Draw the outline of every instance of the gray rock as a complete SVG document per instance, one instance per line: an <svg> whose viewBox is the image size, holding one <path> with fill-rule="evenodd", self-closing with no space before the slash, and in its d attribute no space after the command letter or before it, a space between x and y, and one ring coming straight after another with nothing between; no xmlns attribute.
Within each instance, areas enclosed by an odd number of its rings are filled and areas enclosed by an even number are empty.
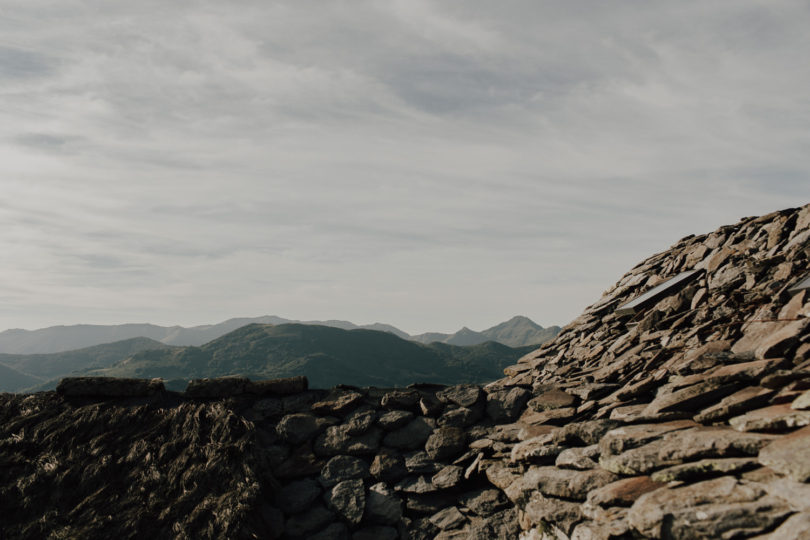
<svg viewBox="0 0 810 540"><path fill-rule="evenodd" d="M443 509L453 505L457 502L455 495L445 492L435 492L433 493L418 494L410 493L406 494L405 500L407 513L410 515L418 514L423 515L432 515Z"/></svg>
<svg viewBox="0 0 810 540"><path fill-rule="evenodd" d="M359 435L369 430L376 419L376 412L371 409L359 409L349 414L344 422L347 426L347 430L350 435Z"/></svg>
<svg viewBox="0 0 810 540"><path fill-rule="evenodd" d="M643 495L633 504L628 515L629 524L640 534L654 538L729 538L737 536L750 536L764 532L781 522L791 511L787 504L775 497L768 495L758 485L727 476L679 487L659 489Z"/></svg>
<svg viewBox="0 0 810 540"><path fill-rule="evenodd" d="M555 465L560 468L583 470L592 469L598 466L597 461L599 457L599 446L595 444L589 446L572 448L566 449L560 452L555 461Z"/></svg>
<svg viewBox="0 0 810 540"><path fill-rule="evenodd" d="M699 414L694 417L694 421L705 423L717 422L748 410L766 405L776 391L758 386L753 386L744 388L724 398L719 402L705 409Z"/></svg>
<svg viewBox="0 0 810 540"><path fill-rule="evenodd" d="M607 432L620 426L620 422L614 420L604 419L586 421L571 423L554 432L554 441L559 444L568 445L594 445L598 443Z"/></svg>
<svg viewBox="0 0 810 540"><path fill-rule="evenodd" d="M483 407L478 406L473 409L462 407L446 411L442 416L438 418L438 425L444 427L467 427L473 424L481 418L483 414Z"/></svg>
<svg viewBox="0 0 810 540"><path fill-rule="evenodd" d="M712 476L716 476L754 468L759 464L755 458L724 458L722 459L707 459L678 465L657 471L651 475L651 479L656 482L688 481L698 479L707 479Z"/></svg>
<svg viewBox="0 0 810 540"><path fill-rule="evenodd" d="M446 508L438 512L429 518L431 523L432 523L438 528L442 530L455 529L460 527L465 523L466 519L460 512L457 507L454 506Z"/></svg>
<svg viewBox="0 0 810 540"><path fill-rule="evenodd" d="M415 390L395 390L385 394L382 398L381 403L382 407L389 409L415 410L421 397L420 393Z"/></svg>
<svg viewBox="0 0 810 540"><path fill-rule="evenodd" d="M547 497L538 492L531 493L531 495L524 508L524 512L527 519L534 525L538 525L544 522L555 526L565 534L569 534L573 528L574 525L583 519L580 504L551 497Z"/></svg>
<svg viewBox="0 0 810 540"><path fill-rule="evenodd" d="M460 407L470 408L478 402L482 394L481 387L469 384L463 384L449 387L437 393L436 395L438 399L446 403L452 403Z"/></svg>
<svg viewBox="0 0 810 540"><path fill-rule="evenodd" d="M408 476L395 485L395 490L410 493L422 494L436 491L436 487L424 476Z"/></svg>
<svg viewBox="0 0 810 540"><path fill-rule="evenodd" d="M312 411L320 415L342 416L359 405L363 398L362 394L354 391L341 389L335 389L328 394L319 402L313 403L311 407Z"/></svg>
<svg viewBox="0 0 810 540"><path fill-rule="evenodd" d="M436 462L424 451L416 451L405 454L405 466L408 472L412 474L433 474L437 472L441 469L442 465Z"/></svg>
<svg viewBox="0 0 810 540"><path fill-rule="evenodd" d="M527 406L531 409L537 411L542 411L552 409L564 408L574 406L578 400L576 397L564 391L557 389L551 389L540 394L527 402Z"/></svg>
<svg viewBox="0 0 810 540"><path fill-rule="evenodd" d="M353 479L340 482L333 487L324 497L327 504L328 508L336 512L340 517L351 525L357 525L361 522L365 508L365 494L363 481L359 479Z"/></svg>
<svg viewBox="0 0 810 540"><path fill-rule="evenodd" d="M352 479L363 479L369 477L369 467L367 463L361 459L351 456L340 455L334 457L329 460L321 471L319 479L321 485L327 488L331 487L342 481Z"/></svg>
<svg viewBox="0 0 810 540"><path fill-rule="evenodd" d="M370 474L375 478L389 483L393 483L403 478L407 475L408 471L405 464L405 460L401 454L388 451L384 451L374 457L370 469Z"/></svg>
<svg viewBox="0 0 810 540"><path fill-rule="evenodd" d="M345 424L329 427L314 441L313 450L316 455L325 456L331 456L340 454L359 455L366 455L375 453L380 445L380 440L382 433L378 428L374 427L364 434L354 436L350 434L351 427Z"/></svg>
<svg viewBox="0 0 810 540"><path fill-rule="evenodd" d="M796 410L792 408L789 404L780 404L750 411L743 415L729 419L729 424L736 429L740 431L774 431L790 429L810 425L810 411Z"/></svg>
<svg viewBox="0 0 810 540"><path fill-rule="evenodd" d="M529 391L518 387L512 388L501 388L494 390L487 394L487 400L486 411L488 416L493 420L497 422L508 422L513 420L519 416L524 406L531 395Z"/></svg>
<svg viewBox="0 0 810 540"><path fill-rule="evenodd" d="M773 540L806 540L810 539L810 512L803 512L791 516L767 537Z"/></svg>
<svg viewBox="0 0 810 540"><path fill-rule="evenodd" d="M432 477L431 481L434 486L440 489L449 489L458 485L462 479L464 471L462 467L451 465L447 465Z"/></svg>
<svg viewBox="0 0 810 540"><path fill-rule="evenodd" d="M406 425L414 416L413 412L397 410L392 410L380 415L376 422L386 431L392 431L400 428Z"/></svg>
<svg viewBox="0 0 810 540"><path fill-rule="evenodd" d="M464 494L460 497L459 502L471 510L476 514L483 517L490 516L508 505L508 501L501 491L493 489L482 489Z"/></svg>
<svg viewBox="0 0 810 540"><path fill-rule="evenodd" d="M295 413L283 417L278 423L276 427L276 431L279 436L286 441L292 444L300 444L314 437L324 429L335 422L307 413Z"/></svg>
<svg viewBox="0 0 810 540"><path fill-rule="evenodd" d="M397 524L402 517L402 500L384 483L380 482L370 487L367 494L365 512L365 519L370 522L386 525Z"/></svg>
<svg viewBox="0 0 810 540"><path fill-rule="evenodd" d="M798 482L810 482L810 453L808 449L810 445L810 427L806 427L787 435L783 436L775 440L763 448L759 453L759 462L788 477Z"/></svg>
<svg viewBox="0 0 810 540"><path fill-rule="evenodd" d="M282 488L276 499L279 507L286 514L295 514L301 512L310 506L310 504L318 498L322 492L321 486L313 479L308 478L293 482Z"/></svg>
<svg viewBox="0 0 810 540"><path fill-rule="evenodd" d="M425 449L430 458L437 461L443 461L457 456L465 450L466 435L462 429L451 427L441 427L433 431L426 442Z"/></svg>
<svg viewBox="0 0 810 540"><path fill-rule="evenodd" d="M422 447L432 432L435 426L435 421L427 418L419 417L411 421L404 427L389 433L383 438L383 445L400 449L411 450Z"/></svg>
<svg viewBox="0 0 810 540"><path fill-rule="evenodd" d="M253 409L267 416L273 416L283 414L283 403L281 399L269 397L259 400L253 404Z"/></svg>
<svg viewBox="0 0 810 540"><path fill-rule="evenodd" d="M773 440L775 436L756 433L740 433L726 427L702 427L667 434L664 438L640 447L629 450L617 456L604 455L600 456L600 466L608 470L619 474L634 475L646 474L657 469L680 464L686 461L709 458L717 458L743 456L755 456L761 448Z"/></svg>

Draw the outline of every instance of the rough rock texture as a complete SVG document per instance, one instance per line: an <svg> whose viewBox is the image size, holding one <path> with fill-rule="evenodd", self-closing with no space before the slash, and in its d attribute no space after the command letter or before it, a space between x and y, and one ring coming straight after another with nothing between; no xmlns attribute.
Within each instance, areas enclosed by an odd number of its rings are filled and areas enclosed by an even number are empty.
<svg viewBox="0 0 810 540"><path fill-rule="evenodd" d="M7 537L181 537L365 539L436 539L806 538L810 514L810 293L787 290L810 271L810 206L743 220L706 235L688 237L637 265L555 338L504 371L505 377L483 387L416 385L404 389L348 388L309 390L304 380L253 382L237 378L197 382L184 396L158 390L147 395L91 392L0 397L0 512ZM699 271L633 313L616 309L674 276L693 269Z"/></svg>

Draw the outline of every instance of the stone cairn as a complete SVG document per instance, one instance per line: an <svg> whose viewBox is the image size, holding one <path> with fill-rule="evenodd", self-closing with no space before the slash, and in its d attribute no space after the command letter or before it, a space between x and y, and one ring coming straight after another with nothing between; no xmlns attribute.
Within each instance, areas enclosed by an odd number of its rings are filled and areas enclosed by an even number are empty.
<svg viewBox="0 0 810 540"><path fill-rule="evenodd" d="M555 338L504 371L506 377L483 387L416 385L403 389L337 387L330 390L307 390L304 378L254 383L237 377L194 382L187 391L187 399L217 399L239 395L247 400L243 415L255 425L258 439L279 483L275 498L262 507L263 518L280 539L461 539L760 538L789 539L810 537L810 293L790 289L810 271L810 205L741 221L707 235L688 237L635 267ZM677 287L667 289L632 311L620 307L685 271L695 271ZM140 383L148 394L155 385Z"/></svg>

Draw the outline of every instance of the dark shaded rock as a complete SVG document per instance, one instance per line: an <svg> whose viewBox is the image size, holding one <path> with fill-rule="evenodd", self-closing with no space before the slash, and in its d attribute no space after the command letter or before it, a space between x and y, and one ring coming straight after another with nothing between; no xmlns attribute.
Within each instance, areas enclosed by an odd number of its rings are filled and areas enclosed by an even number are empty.
<svg viewBox="0 0 810 540"><path fill-rule="evenodd" d="M308 478L293 482L283 487L276 498L279 508L286 514L295 514L303 511L307 508L321 495L322 491L321 487L315 479Z"/></svg>
<svg viewBox="0 0 810 540"><path fill-rule="evenodd" d="M810 427L805 427L793 433L778 438L763 448L759 453L759 462L788 477L798 482L810 482L810 453L808 449L810 445Z"/></svg>
<svg viewBox="0 0 810 540"><path fill-rule="evenodd" d="M451 427L440 427L433 431L427 440L425 445L425 449L430 458L436 461L444 461L457 456L465 450L466 435L462 429Z"/></svg>
<svg viewBox="0 0 810 540"><path fill-rule="evenodd" d="M370 469L370 474L375 478L389 483L393 483L405 477L408 473L403 456L400 454L385 450L374 457Z"/></svg>
<svg viewBox="0 0 810 540"><path fill-rule="evenodd" d="M432 523L438 528L442 530L455 529L460 527L465 523L466 519L459 511L457 507L451 506L440 511L430 517L430 522Z"/></svg>
<svg viewBox="0 0 810 540"><path fill-rule="evenodd" d="M260 513L262 521L265 525L269 533L271 538L277 538L282 536L284 529L284 516L281 510L266 503L263 503L260 507Z"/></svg>
<svg viewBox="0 0 810 540"><path fill-rule="evenodd" d="M382 398L381 403L382 407L390 409L394 409L415 410L421 397L420 393L415 390L395 390L385 394Z"/></svg>
<svg viewBox="0 0 810 540"><path fill-rule="evenodd" d="M285 413L290 413L303 412L310 413L312 404L319 401L323 395L323 391L317 390L311 390L300 393L282 396L283 409Z"/></svg>
<svg viewBox="0 0 810 540"><path fill-rule="evenodd" d="M382 414L381 414L377 420L378 424L386 431L392 431L400 428L404 426L414 417L414 413L407 411L393 410Z"/></svg>
<svg viewBox="0 0 810 540"><path fill-rule="evenodd" d="M407 493L412 493L421 494L433 492L437 490L430 481L424 476L408 476L395 485L395 490Z"/></svg>
<svg viewBox="0 0 810 540"><path fill-rule="evenodd" d="M292 516L287 519L285 528L285 532L288 536L295 537L300 537L315 532L324 528L334 520L334 513L330 511L320 504L316 504L304 512Z"/></svg>
<svg viewBox="0 0 810 540"><path fill-rule="evenodd" d="M403 540L434 540L435 536L441 531L430 522L428 517L416 518L418 519L409 520L405 528L405 533L402 537Z"/></svg>
<svg viewBox="0 0 810 540"><path fill-rule="evenodd" d="M165 390L162 379L139 379L104 377L68 377L62 379L57 386L56 392L62 395L70 397L140 397L153 395ZM200 397L219 397L217 396L196 396Z"/></svg>
<svg viewBox="0 0 810 540"><path fill-rule="evenodd" d="M276 431L279 436L286 441L292 444L300 444L314 437L329 426L334 424L335 421L317 417L308 413L295 413L283 417L278 423L276 427Z"/></svg>
<svg viewBox="0 0 810 540"><path fill-rule="evenodd" d="M230 376L226 377L197 379L190 381L185 392L185 396L196 398L219 398L232 396L246 393L251 382L245 377Z"/></svg>
<svg viewBox="0 0 810 540"><path fill-rule="evenodd" d="M395 431L388 433L383 440L383 445L395 448L409 450L415 449L423 446L432 432L435 426L434 420L421 417L417 417L405 426Z"/></svg>
<svg viewBox="0 0 810 540"><path fill-rule="evenodd" d="M425 451L415 451L405 455L405 466L408 472L412 474L435 474L442 466L442 465L433 460Z"/></svg>
<svg viewBox="0 0 810 540"><path fill-rule="evenodd" d="M273 398L271 397L258 400L254 403L252 408L256 411L263 414L265 416L275 416L283 414L283 401L279 398Z"/></svg>
<svg viewBox="0 0 810 540"><path fill-rule="evenodd" d="M363 397L360 393L349 390L335 389L328 394L320 401L312 404L311 408L313 412L321 415L338 416L342 416L357 406L362 401Z"/></svg>
<svg viewBox="0 0 810 540"><path fill-rule="evenodd" d="M350 435L359 435L369 430L376 419L376 412L371 409L364 409L360 410L356 410L347 417L344 423L347 427L347 430Z"/></svg>
<svg viewBox="0 0 810 540"><path fill-rule="evenodd" d="M419 401L419 409L422 415L435 417L440 416L445 407L444 403L439 400L433 395L423 395Z"/></svg>
<svg viewBox="0 0 810 540"><path fill-rule="evenodd" d="M524 406L532 394L528 390L517 387L513 388L502 388L491 391L487 395L486 414L493 420L497 422L506 422L511 421L518 417Z"/></svg>
<svg viewBox="0 0 810 540"><path fill-rule="evenodd" d="M444 492L442 493L432 493L418 494L410 493L406 495L406 509L409 514L432 515L439 511L456 503L455 496Z"/></svg>
<svg viewBox="0 0 810 540"><path fill-rule="evenodd" d="M479 386L467 384L463 384L449 387L437 393L436 396L439 400L445 403L453 403L459 407L470 408L474 406L481 398L482 394L482 390Z"/></svg>
<svg viewBox="0 0 810 540"><path fill-rule="evenodd" d="M365 493L363 481L359 479L353 479L340 482L333 487L330 492L327 492L324 498L328 508L334 511L345 521L352 525L357 525L361 522L365 508Z"/></svg>
<svg viewBox="0 0 810 540"><path fill-rule="evenodd" d="M352 536L352 540L396 540L399 536L397 529L385 526L372 526L370 527L365 527L355 532Z"/></svg>
<svg viewBox="0 0 810 540"><path fill-rule="evenodd" d="M366 455L375 453L379 447L382 433L378 428L373 428L361 435L352 436L349 432L351 428L347 424L328 427L315 441L313 448L314 453L321 456L331 456L340 454L359 455Z"/></svg>
<svg viewBox="0 0 810 540"><path fill-rule="evenodd" d="M349 540L349 531L345 524L341 523L333 523L319 532L307 537L307 540Z"/></svg>
<svg viewBox="0 0 810 540"><path fill-rule="evenodd" d="M724 538L741 535L750 536L767 531L783 520L791 511L785 502L767 494L757 485L728 476L680 487L660 489L643 495L633 504L628 515L629 524L641 534L654 538Z"/></svg>
<svg viewBox="0 0 810 540"><path fill-rule="evenodd" d="M353 479L363 479L369 477L369 467L365 461L356 457L341 455L332 458L328 461L321 471L319 479L321 485L327 488L331 487L342 481Z"/></svg>
<svg viewBox="0 0 810 540"><path fill-rule="evenodd" d="M402 503L399 497L384 483L380 482L371 486L366 497L365 518L368 522L388 525L398 523L402 516Z"/></svg>
<svg viewBox="0 0 810 540"><path fill-rule="evenodd" d="M274 468L274 472L275 476L281 479L297 478L317 474L323 466L323 461L316 457L308 443L292 449L288 458L284 460L281 464Z"/></svg>
<svg viewBox="0 0 810 540"><path fill-rule="evenodd" d="M491 515L507 506L508 502L503 493L495 489L482 489L464 494L459 498L459 502L471 510L479 516L486 517Z"/></svg>
<svg viewBox="0 0 810 540"><path fill-rule="evenodd" d="M281 396L301 393L308 389L308 379L304 376L295 376L293 377L269 380L251 381L246 389L251 393L262 396L267 395L277 395Z"/></svg>
<svg viewBox="0 0 810 540"><path fill-rule="evenodd" d="M472 425L483 416L483 407L477 406L473 409L461 407L447 411L438 418L438 425L444 427L466 427Z"/></svg>

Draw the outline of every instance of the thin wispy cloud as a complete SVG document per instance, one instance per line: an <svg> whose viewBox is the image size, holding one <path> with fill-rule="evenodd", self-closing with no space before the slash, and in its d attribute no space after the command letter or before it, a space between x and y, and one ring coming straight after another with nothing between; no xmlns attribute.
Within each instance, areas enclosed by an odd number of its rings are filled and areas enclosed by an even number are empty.
<svg viewBox="0 0 810 540"><path fill-rule="evenodd" d="M444 3L424 0L327 3L309 1L224 3L211 0L117 4L95 0L10 0L0 7L0 233L0 328L133 321L193 324L267 313L302 319L346 318L359 323L385 321L411 331L483 328L520 312L544 324L566 323L638 260L688 234L704 232L740 217L807 203L810 196L810 72L803 68L810 46L808 6L797 1L580 2L576 4L538 1Z"/></svg>

